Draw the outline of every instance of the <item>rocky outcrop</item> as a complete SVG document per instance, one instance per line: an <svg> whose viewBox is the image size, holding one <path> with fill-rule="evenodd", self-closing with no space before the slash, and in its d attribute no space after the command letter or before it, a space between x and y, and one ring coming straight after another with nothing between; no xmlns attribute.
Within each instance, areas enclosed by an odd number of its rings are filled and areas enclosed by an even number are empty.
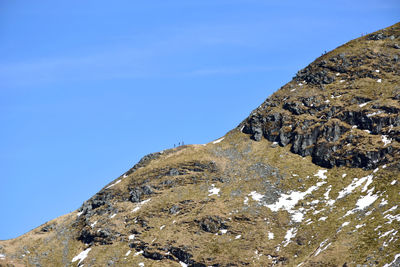
<svg viewBox="0 0 400 267"><path fill-rule="evenodd" d="M400 150L398 142L399 138L400 116L400 92L398 87L392 88L392 85L381 85L383 76L392 83L396 82L393 75L400 75L400 65L395 63L398 59L398 51L392 48L392 44L397 37L390 29L363 37L368 41L376 41L387 40L390 49L385 52L370 49L367 45L361 53L352 53L351 50L337 53L333 52L326 54L298 72L291 82L284 86L261 105L243 122L238 127L244 133L249 134L253 140L258 141L264 138L281 146L290 145L291 152L304 156L311 156L314 163L324 167L342 166L359 167L369 169L382 165L392 160L392 156ZM343 85L344 81L349 81L347 85ZM358 45L364 45L366 41Z"/></svg>

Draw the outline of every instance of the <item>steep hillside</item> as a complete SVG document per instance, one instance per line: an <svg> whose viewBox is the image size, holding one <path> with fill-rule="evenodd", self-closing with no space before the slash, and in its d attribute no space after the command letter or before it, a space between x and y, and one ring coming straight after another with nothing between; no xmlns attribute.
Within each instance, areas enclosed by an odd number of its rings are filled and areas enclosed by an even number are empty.
<svg viewBox="0 0 400 267"><path fill-rule="evenodd" d="M352 41L322 56L298 73L293 80L281 88L256 109L237 127L218 140L202 145L188 145L145 156L142 160L87 201L76 211L49 222L18 238L0 242L0 266L238 266L376 266L400 266L400 260L400 72L400 23L388 28Z"/></svg>

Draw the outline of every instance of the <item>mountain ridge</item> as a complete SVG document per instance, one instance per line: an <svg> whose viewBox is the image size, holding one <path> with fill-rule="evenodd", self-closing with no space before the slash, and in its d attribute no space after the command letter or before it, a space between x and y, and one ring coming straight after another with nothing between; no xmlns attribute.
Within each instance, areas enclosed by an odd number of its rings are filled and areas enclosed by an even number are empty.
<svg viewBox="0 0 400 267"><path fill-rule="evenodd" d="M351 41L320 57L296 74L294 78L265 101L234 129L221 138L204 145L187 145L147 155L130 169L83 203L78 210L50 221L18 238L0 242L0 266L238 266L356 266L360 264L368 266L398 266L400 260L399 247L400 214L397 205L400 201L399 190L400 166L399 154L400 130L400 68L398 60L400 53L400 22L387 28Z"/></svg>

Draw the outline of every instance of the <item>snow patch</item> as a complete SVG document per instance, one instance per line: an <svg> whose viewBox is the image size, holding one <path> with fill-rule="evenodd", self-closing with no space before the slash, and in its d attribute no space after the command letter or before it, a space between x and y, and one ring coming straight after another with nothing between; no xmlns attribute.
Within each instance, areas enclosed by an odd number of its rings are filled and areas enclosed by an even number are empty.
<svg viewBox="0 0 400 267"><path fill-rule="evenodd" d="M93 222L95 223L90 224L91 228L92 228L96 225L98 221Z"/></svg>
<svg viewBox="0 0 400 267"><path fill-rule="evenodd" d="M215 141L213 141L213 144L215 144L219 143L224 140L224 137L221 138Z"/></svg>
<svg viewBox="0 0 400 267"><path fill-rule="evenodd" d="M382 79L378 79L377 82L380 83L382 82Z"/></svg>
<svg viewBox="0 0 400 267"><path fill-rule="evenodd" d="M83 213L83 211L77 213L77 217L81 216Z"/></svg>
<svg viewBox="0 0 400 267"><path fill-rule="evenodd" d="M381 137L382 141L384 144L384 146L386 146L392 142L392 140L390 137L389 139L387 135L382 135Z"/></svg>
<svg viewBox="0 0 400 267"><path fill-rule="evenodd" d="M75 262L79 260L78 265L86 258L91 249L92 248L89 248L85 250L80 253L72 259L72 262Z"/></svg>
<svg viewBox="0 0 400 267"><path fill-rule="evenodd" d="M237 235L236 237L235 235L235 239L240 239L241 237L241 235Z"/></svg>
<svg viewBox="0 0 400 267"><path fill-rule="evenodd" d="M395 265L392 265L396 263L398 258L400 258L400 253L398 254L396 254L394 260L393 261L389 263L384 265L383 267L388 267L393 266Z"/></svg>
<svg viewBox="0 0 400 267"><path fill-rule="evenodd" d="M270 232L268 234L268 238L269 240L273 240L274 238L274 233Z"/></svg>
<svg viewBox="0 0 400 267"><path fill-rule="evenodd" d="M379 196L377 195L372 195L372 191L374 190L370 190L367 195L362 197L359 199L358 200L356 204L357 207L355 208L358 210L362 210L369 206L377 200Z"/></svg>
<svg viewBox="0 0 400 267"><path fill-rule="evenodd" d="M395 185L397 181L398 180L393 180L391 183L391 185Z"/></svg>
<svg viewBox="0 0 400 267"><path fill-rule="evenodd" d="M181 261L179 262L181 266L182 267L186 267L189 266L185 263Z"/></svg>
<svg viewBox="0 0 400 267"><path fill-rule="evenodd" d="M136 205L136 206L132 211L132 213L137 211L141 209L140 208L145 204L147 203L152 199L149 199L142 201Z"/></svg>
<svg viewBox="0 0 400 267"><path fill-rule="evenodd" d="M160 228L160 230L163 230L165 227L165 225L162 225Z"/></svg>
<svg viewBox="0 0 400 267"><path fill-rule="evenodd" d="M131 234L128 238L129 240L133 240L135 238L135 234Z"/></svg>
<svg viewBox="0 0 400 267"><path fill-rule="evenodd" d="M216 188L214 184L212 184L210 189L207 191L209 192L208 196L217 195L219 194L220 190L219 188Z"/></svg>
<svg viewBox="0 0 400 267"><path fill-rule="evenodd" d="M292 228L288 230L285 236L285 239L283 245L285 248L290 242L290 240L296 236L297 230L296 228Z"/></svg>
<svg viewBox="0 0 400 267"><path fill-rule="evenodd" d="M323 180L327 178L328 177L324 174L327 173L327 170L319 170L314 176L318 177Z"/></svg>
<svg viewBox="0 0 400 267"><path fill-rule="evenodd" d="M265 195L260 194L255 191L253 191L247 196L251 196L254 201L260 202L261 200L264 196Z"/></svg>
<svg viewBox="0 0 400 267"><path fill-rule="evenodd" d="M341 227L344 227L350 224L350 222L344 222Z"/></svg>
<svg viewBox="0 0 400 267"><path fill-rule="evenodd" d="M345 188L340 191L338 196L337 199L340 199L353 192L356 188L360 186L365 182L367 181L366 186L363 187L365 188L371 183L373 178L372 174L367 176L360 178L354 178L354 180Z"/></svg>
<svg viewBox="0 0 400 267"><path fill-rule="evenodd" d="M144 253L144 251L142 250L140 251L135 253L134 256L137 256Z"/></svg>
<svg viewBox="0 0 400 267"><path fill-rule="evenodd" d="M144 267L145 266L143 262L142 262L137 265L140 267Z"/></svg>
<svg viewBox="0 0 400 267"><path fill-rule="evenodd" d="M117 181L109 186L105 188L108 189L116 185L122 181L120 180Z"/></svg>
<svg viewBox="0 0 400 267"><path fill-rule="evenodd" d="M0 254L0 259L3 260L5 259L5 255L4 254Z"/></svg>
<svg viewBox="0 0 400 267"><path fill-rule="evenodd" d="M115 217L117 214L116 213L110 216L111 219Z"/></svg>
<svg viewBox="0 0 400 267"><path fill-rule="evenodd" d="M327 221L325 220L329 217L321 217L321 219L320 217L318 221Z"/></svg>
<svg viewBox="0 0 400 267"><path fill-rule="evenodd" d="M125 255L125 256L129 256L131 252L131 250L129 250Z"/></svg>
<svg viewBox="0 0 400 267"><path fill-rule="evenodd" d="M226 229L220 229L221 234L226 234L228 230Z"/></svg>
<svg viewBox="0 0 400 267"><path fill-rule="evenodd" d="M322 251L326 250L331 244L332 243L328 243L329 244L325 245L327 242L329 240L327 239L325 240L324 241L320 243L319 247L316 252L314 256L315 256L319 255Z"/></svg>

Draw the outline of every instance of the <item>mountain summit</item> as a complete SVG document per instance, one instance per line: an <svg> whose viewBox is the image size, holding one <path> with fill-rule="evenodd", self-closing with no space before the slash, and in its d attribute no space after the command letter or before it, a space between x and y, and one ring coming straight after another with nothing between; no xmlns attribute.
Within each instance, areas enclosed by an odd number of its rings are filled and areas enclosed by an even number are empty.
<svg viewBox="0 0 400 267"><path fill-rule="evenodd" d="M254 110L240 125L218 140L202 145L186 145L145 156L134 166L84 203L78 210L48 222L26 234L12 240L0 241L0 266L243 266L400 266L400 185L400 22L390 27L354 40L318 58Z"/></svg>

